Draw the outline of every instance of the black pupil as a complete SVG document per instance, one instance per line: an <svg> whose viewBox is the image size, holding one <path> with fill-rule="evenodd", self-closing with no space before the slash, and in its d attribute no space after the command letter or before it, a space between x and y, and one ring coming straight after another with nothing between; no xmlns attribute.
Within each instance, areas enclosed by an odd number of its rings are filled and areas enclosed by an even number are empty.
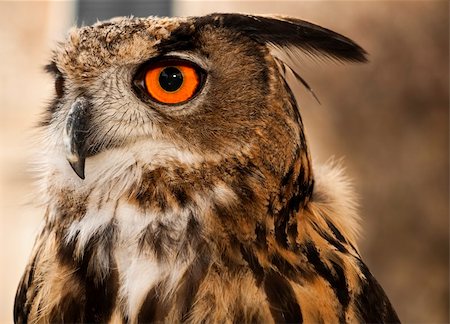
<svg viewBox="0 0 450 324"><path fill-rule="evenodd" d="M168 67L164 69L163 69L161 73L160 72L159 81L160 85L164 90L169 92L173 92L179 89L181 86L183 82L183 76L181 72L178 68L174 67Z"/></svg>

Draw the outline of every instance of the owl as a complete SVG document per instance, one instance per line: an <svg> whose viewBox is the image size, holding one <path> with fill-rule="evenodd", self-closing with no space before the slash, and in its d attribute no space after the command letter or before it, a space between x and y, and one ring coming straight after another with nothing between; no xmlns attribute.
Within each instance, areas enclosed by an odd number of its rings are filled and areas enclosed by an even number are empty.
<svg viewBox="0 0 450 324"><path fill-rule="evenodd" d="M14 314L15 323L79 322L100 323L182 322L201 323L290 323L399 322L398 318L385 293L362 260L357 247L358 222L352 190L341 169L336 164L312 165L299 108L292 89L299 83L310 89L297 70L303 57L359 62L366 61L366 52L351 40L332 31L295 18L236 14L211 14L206 16L182 18L144 18L122 17L71 30L66 40L58 45L46 70L54 76L56 96L42 117L39 165L40 196L45 207L44 221L16 294Z"/></svg>

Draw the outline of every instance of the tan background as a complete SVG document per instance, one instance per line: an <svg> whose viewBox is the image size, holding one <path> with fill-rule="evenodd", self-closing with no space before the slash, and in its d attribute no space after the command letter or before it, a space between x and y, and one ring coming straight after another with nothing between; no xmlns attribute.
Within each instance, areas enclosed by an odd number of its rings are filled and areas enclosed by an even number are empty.
<svg viewBox="0 0 450 324"><path fill-rule="evenodd" d="M449 249L449 146L449 37L449 5L447 1L385 1L321 2L309 1L271 2L251 1L246 2L176 1L175 15L196 15L214 11L221 12L277 13L294 16L319 24L342 33L354 39L370 53L370 63L365 65L343 65L332 63L309 64L305 66L303 75L314 88L323 105L318 105L305 90L301 93L300 103L311 150L318 162L324 162L331 156L342 157L359 193L364 234L360 241L362 253L370 268L387 292L404 322L448 323L449 299L448 265ZM51 79L41 72L54 43L74 21L72 2L0 2L0 287L0 323L12 322L12 307L15 289L27 261L42 213L39 207L33 205L30 166L33 129L41 111L52 95L53 87Z"/></svg>

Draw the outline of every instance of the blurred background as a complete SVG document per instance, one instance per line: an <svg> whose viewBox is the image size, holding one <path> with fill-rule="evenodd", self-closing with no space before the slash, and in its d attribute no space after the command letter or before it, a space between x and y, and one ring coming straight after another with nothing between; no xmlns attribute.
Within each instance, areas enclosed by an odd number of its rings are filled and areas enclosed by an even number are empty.
<svg viewBox="0 0 450 324"><path fill-rule="evenodd" d="M449 1L176 1L81 1L51 1L0 2L0 295L0 323L12 323L12 309L15 290L27 262L43 211L33 204L32 194L34 190L29 165L33 158L30 153L34 128L44 107L53 95L52 79L42 71L56 42L63 39L68 28L73 25L89 24L115 15L198 15L215 12L276 13L297 17L326 27L349 36L369 52L370 64L307 63L303 75L321 99L321 106L306 91L300 92L299 100L311 150L317 163L323 163L331 156L342 158L360 196L363 233L360 243L362 254L371 270L381 283L405 323L449 323L449 30Z"/></svg>

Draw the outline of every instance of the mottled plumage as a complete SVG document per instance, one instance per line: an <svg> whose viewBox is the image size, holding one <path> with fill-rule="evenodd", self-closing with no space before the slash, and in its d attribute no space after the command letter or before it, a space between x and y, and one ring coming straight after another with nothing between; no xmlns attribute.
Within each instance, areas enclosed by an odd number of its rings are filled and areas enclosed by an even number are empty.
<svg viewBox="0 0 450 324"><path fill-rule="evenodd" d="M286 77L289 73L309 88L298 72L296 62L299 55L322 56L344 61L365 61L365 52L348 38L298 19L227 14L214 14L202 17L178 18L120 18L71 31L67 40L56 49L47 70L55 76L56 97L44 116L42 124L41 193L46 209L45 220L17 293L14 312L15 322L179 322L208 323L289 322L326 323L349 322L398 322L397 316L385 294L362 261L356 243L358 225L352 190L337 165L312 166L298 106ZM168 58L186 61L198 68L200 86L190 99L174 105L163 104L149 97L139 77L150 66Z"/></svg>

